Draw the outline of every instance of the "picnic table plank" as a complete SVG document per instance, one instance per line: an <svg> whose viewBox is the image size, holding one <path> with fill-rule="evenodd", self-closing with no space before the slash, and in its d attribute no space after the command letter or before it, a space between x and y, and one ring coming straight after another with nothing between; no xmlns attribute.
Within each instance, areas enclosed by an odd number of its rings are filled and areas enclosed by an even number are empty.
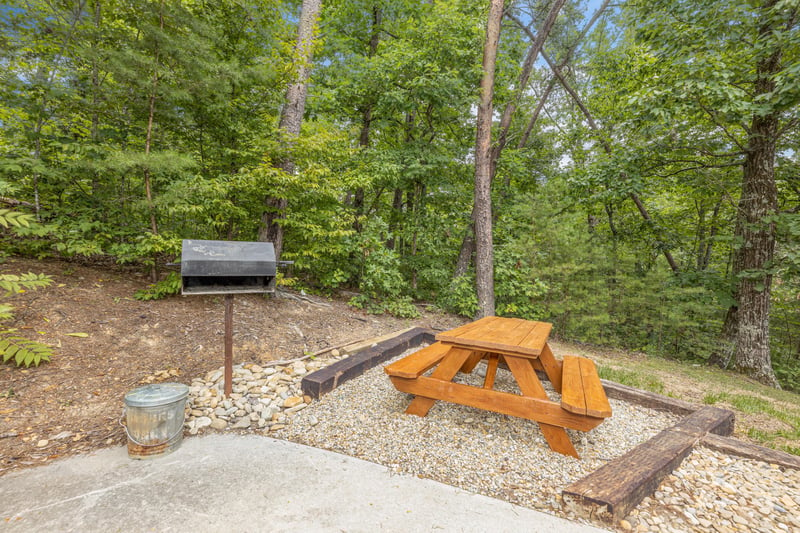
<svg viewBox="0 0 800 533"><path fill-rule="evenodd" d="M581 358L580 364L582 380L585 394L586 412L587 416L601 417L604 418L611 416L612 410L600 380L594 361L587 358Z"/></svg>
<svg viewBox="0 0 800 533"><path fill-rule="evenodd" d="M395 388L400 391L421 397L453 402L468 406L548 424L581 431L589 431L601 423L605 419L589 417L568 412L553 402L525 396L493 390L489 390L450 381L444 381L425 376L414 379L401 378L390 376Z"/></svg>
<svg viewBox="0 0 800 533"><path fill-rule="evenodd" d="M388 365L384 369L387 374L408 378L413 378L417 377L436 365L444 358L450 347L438 342L434 343Z"/></svg>
<svg viewBox="0 0 800 533"><path fill-rule="evenodd" d="M499 317L493 316L488 316L478 320L444 332L451 337L458 337L465 334L474 329L487 326L493 322L499 320ZM441 332L437 337L439 341L438 336L443 334Z"/></svg>
<svg viewBox="0 0 800 533"><path fill-rule="evenodd" d="M531 327L528 335L519 341L519 345L524 348L527 348L533 351L541 351L545 345L552 329L552 324L541 322L535 322L533 327Z"/></svg>
<svg viewBox="0 0 800 533"><path fill-rule="evenodd" d="M563 361L562 384L562 391L561 404L564 409L577 414L586 414L586 404L583 389L580 368L578 359L574 356L564 356Z"/></svg>
<svg viewBox="0 0 800 533"><path fill-rule="evenodd" d="M541 345L519 346L519 342L529 336L538 323L514 318L486 317L477 321L474 328L467 328L463 326L447 332L439 333L436 337L438 341L459 346L467 346L497 353L537 357L543 345L546 341L546 337L541 338ZM551 326L547 325L548 333Z"/></svg>
<svg viewBox="0 0 800 533"><path fill-rule="evenodd" d="M612 411L606 395L599 378L594 362L584 357L566 355L563 362L562 385L563 386L561 404L563 408L573 413L596 417L606 418L611 416Z"/></svg>

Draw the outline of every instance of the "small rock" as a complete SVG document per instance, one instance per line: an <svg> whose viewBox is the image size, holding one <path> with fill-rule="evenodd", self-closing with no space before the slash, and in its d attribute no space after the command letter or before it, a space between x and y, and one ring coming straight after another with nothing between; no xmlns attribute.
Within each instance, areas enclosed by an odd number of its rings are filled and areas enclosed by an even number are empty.
<svg viewBox="0 0 800 533"><path fill-rule="evenodd" d="M196 418L195 423L196 428L199 429L210 426L212 422L211 418L205 416L201 416L201 417Z"/></svg>
<svg viewBox="0 0 800 533"><path fill-rule="evenodd" d="M287 408L291 408L303 403L303 398L301 397L295 396L291 396L287 398L286 398L283 404L283 407Z"/></svg>
<svg viewBox="0 0 800 533"><path fill-rule="evenodd" d="M307 404L303 403L299 404L285 410L285 413L290 414L297 412L307 407Z"/></svg>
<svg viewBox="0 0 800 533"><path fill-rule="evenodd" d="M37 447L41 448L45 447L49 444L49 440L45 439L44 439L37 441Z"/></svg>
<svg viewBox="0 0 800 533"><path fill-rule="evenodd" d="M621 520L619 524L620 528L624 530L625 531L631 531L632 527L631 523L626 520Z"/></svg>
<svg viewBox="0 0 800 533"><path fill-rule="evenodd" d="M277 431L285 428L286 427L285 424L274 424L270 427L270 431Z"/></svg>
<svg viewBox="0 0 800 533"><path fill-rule="evenodd" d="M249 417L246 417L241 419L233 425L232 424L231 429L246 429L250 428L252 422L251 421Z"/></svg>
<svg viewBox="0 0 800 533"><path fill-rule="evenodd" d="M214 419L211 424L210 427L216 430L220 431L225 429L228 425L228 424L225 420L219 419Z"/></svg>

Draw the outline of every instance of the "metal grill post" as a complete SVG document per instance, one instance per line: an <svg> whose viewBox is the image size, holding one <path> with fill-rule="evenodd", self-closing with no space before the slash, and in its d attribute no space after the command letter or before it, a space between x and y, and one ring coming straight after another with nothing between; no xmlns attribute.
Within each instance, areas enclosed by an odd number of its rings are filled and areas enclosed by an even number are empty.
<svg viewBox="0 0 800 533"><path fill-rule="evenodd" d="M234 294L225 294L225 312L224 325L225 329L224 336L224 395L229 398L232 393L232 374L233 358L232 354L233 350L233 306Z"/></svg>

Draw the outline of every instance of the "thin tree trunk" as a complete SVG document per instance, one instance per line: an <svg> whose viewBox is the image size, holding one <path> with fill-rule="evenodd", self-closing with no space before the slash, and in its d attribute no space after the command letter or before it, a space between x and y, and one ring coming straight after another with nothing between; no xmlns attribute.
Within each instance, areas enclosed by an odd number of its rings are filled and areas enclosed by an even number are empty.
<svg viewBox="0 0 800 533"><path fill-rule="evenodd" d="M493 178L496 172L497 163L506 144L508 132L510 128L513 116L519 102L522 98L527 87L533 65L541 50L547 37L553 26L560 10L567 0L555 0L551 6L547 16L541 27L537 32L536 36L532 38L532 43L524 62L517 84L516 95L505 107L499 126L498 138L491 152L491 178Z"/></svg>
<svg viewBox="0 0 800 533"><path fill-rule="evenodd" d="M312 64L316 25L320 13L322 0L303 0L302 5L295 52L296 67L295 78L287 89L284 106L281 113L279 128L283 142L289 149L293 146L300 132L304 111L307 92L307 86ZM265 209L262 215L258 238L261 242L273 242L276 258L280 258L283 246L284 232L282 222L285 218L289 200L276 194L268 196L264 202ZM295 166L293 155L289 152L287 156L275 166L288 174L294 174Z"/></svg>
<svg viewBox="0 0 800 533"><path fill-rule="evenodd" d="M542 28L535 37L529 33L533 42L525 62L518 86L518 90L520 94L527 84L533 62L540 52L546 38L549 33L564 2L557 2L552 5ZM470 222L462 239L459 255L454 272L454 279L463 276L468 270L475 250L474 227L474 220L475 214L473 209L470 218ZM498 148L492 151L492 167L491 174L493 179L496 172L496 166L502 151L501 143L505 145L513 113L516 108L516 103L509 103L504 112L500 127L501 131ZM555 78L549 83L545 92L539 100L533 114L523 135L518 144L518 148L523 148L527 143L531 132L546 101L556 82ZM567 62L589 30L597 21L609 4L610 0L604 0L603 4L598 8L589 22L585 25L558 68L562 68ZM508 15L519 25L523 26L522 22L512 15ZM511 185L508 178L504 183L506 190Z"/></svg>
<svg viewBox="0 0 800 533"><path fill-rule="evenodd" d="M148 108L148 122L146 130L145 147L145 156L144 178L145 194L148 207L152 235L158 235L158 228L152 191L151 178L148 156L151 150L152 136L159 79L159 66L160 50L156 49L154 57L154 64L152 77L151 90L149 97ZM150 270L150 274L151 282L155 283L158 279L158 273L157 260L153 256L153 263ZM164 17L163 12L164 4L163 0L161 1L159 9L159 27L163 32L164 26Z"/></svg>
<svg viewBox="0 0 800 533"><path fill-rule="evenodd" d="M369 50L368 57L371 58L376 54L380 39L380 25L382 21L382 11L379 5L373 5L372 31L369 43ZM362 126L359 137L359 146L366 149L369 145L373 108L373 102L369 100L366 104L362 114ZM365 192L363 187L358 187L355 192L354 197L355 220L353 224L353 227L356 232L361 232L361 219L364 214L364 200Z"/></svg>
<svg viewBox="0 0 800 533"><path fill-rule="evenodd" d="M476 286L478 301L477 317L495 315L494 287L491 192L491 149L492 107L496 59L503 11L503 0L491 0L488 18L482 65L483 71L480 87L480 99L477 114L477 130L476 135L474 209L475 214L476 266Z"/></svg>

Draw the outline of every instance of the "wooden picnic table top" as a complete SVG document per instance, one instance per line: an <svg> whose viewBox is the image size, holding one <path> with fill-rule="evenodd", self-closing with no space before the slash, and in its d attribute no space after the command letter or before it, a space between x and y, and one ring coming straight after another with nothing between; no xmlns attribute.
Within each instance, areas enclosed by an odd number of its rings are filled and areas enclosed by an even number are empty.
<svg viewBox="0 0 800 533"><path fill-rule="evenodd" d="M466 348L516 356L536 358L542 353L552 328L552 324L543 322L530 321L521 319L490 316L451 330L437 334L436 339L442 343Z"/></svg>

